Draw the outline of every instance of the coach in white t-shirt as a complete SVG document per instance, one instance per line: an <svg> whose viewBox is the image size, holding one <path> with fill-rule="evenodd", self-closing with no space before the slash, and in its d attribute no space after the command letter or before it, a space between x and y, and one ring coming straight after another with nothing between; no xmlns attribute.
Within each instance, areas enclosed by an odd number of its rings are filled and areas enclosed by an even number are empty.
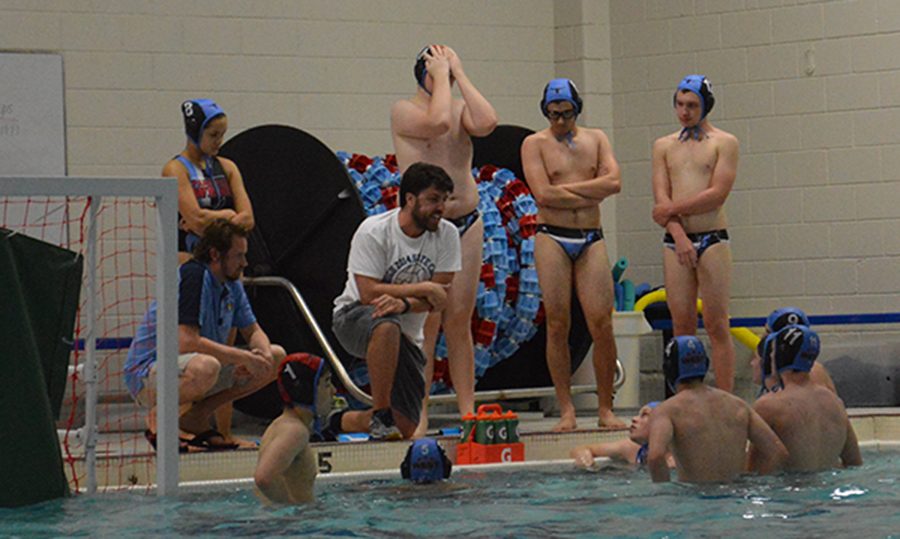
<svg viewBox="0 0 900 539"><path fill-rule="evenodd" d="M368 432L373 439L395 439L411 437L418 423L426 387L423 372L426 360L421 349L424 323L428 312L442 310L447 299L446 290L461 267L460 240L456 227L442 218L445 204L453 189L453 182L441 167L416 162L404 172L400 188L400 208L368 218L360 224L352 240L348 264L348 278L344 291L335 301L333 329L342 346L351 354L366 361L369 373L374 408L364 412L350 411L332 416L328 427L335 432Z"/></svg>

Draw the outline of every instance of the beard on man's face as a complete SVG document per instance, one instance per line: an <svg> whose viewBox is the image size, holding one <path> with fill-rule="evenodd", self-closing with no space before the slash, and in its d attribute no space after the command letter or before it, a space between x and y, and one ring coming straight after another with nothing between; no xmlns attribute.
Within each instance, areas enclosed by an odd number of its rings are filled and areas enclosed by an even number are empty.
<svg viewBox="0 0 900 539"><path fill-rule="evenodd" d="M418 205L413 207L412 215L413 219L417 226L420 228L433 232L437 230L440 222L441 214L438 212L425 213L419 210Z"/></svg>

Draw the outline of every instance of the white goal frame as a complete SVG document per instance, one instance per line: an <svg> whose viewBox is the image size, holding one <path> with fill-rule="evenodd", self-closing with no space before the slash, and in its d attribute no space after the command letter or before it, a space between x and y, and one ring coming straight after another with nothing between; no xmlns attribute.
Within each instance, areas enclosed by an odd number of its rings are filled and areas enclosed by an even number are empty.
<svg viewBox="0 0 900 539"><path fill-rule="evenodd" d="M96 354L96 330L98 326L96 298L97 286L97 216L103 197L129 197L154 199L156 206L156 268L155 297L158 303L157 350L159 357L177 358L177 233L175 225L177 221L178 187L174 178L59 177L0 176L0 197L91 197L85 240L85 309L84 318L87 326L84 332L85 346L84 380L86 385L85 406L85 452L88 493L97 491L96 460L97 429L96 424L97 392ZM159 495L177 494L179 477L178 430L178 373L175 361L158 361L157 368L157 409L158 441L156 459L156 490Z"/></svg>

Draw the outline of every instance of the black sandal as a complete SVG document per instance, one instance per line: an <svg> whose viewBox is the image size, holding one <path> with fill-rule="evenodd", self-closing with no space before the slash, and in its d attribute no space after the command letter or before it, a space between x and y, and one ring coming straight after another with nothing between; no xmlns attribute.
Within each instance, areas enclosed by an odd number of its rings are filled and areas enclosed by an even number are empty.
<svg viewBox="0 0 900 539"><path fill-rule="evenodd" d="M148 429L144 431L145 438L155 451L157 450L157 434ZM190 440L180 437L179 438L179 453L187 453L191 451L190 444Z"/></svg>

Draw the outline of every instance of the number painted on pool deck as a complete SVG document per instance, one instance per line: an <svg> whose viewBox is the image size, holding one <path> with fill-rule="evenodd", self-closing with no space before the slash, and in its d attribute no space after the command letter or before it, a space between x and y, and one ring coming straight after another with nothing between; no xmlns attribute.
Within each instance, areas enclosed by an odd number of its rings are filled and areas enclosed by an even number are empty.
<svg viewBox="0 0 900 539"><path fill-rule="evenodd" d="M326 474L331 472L333 468L332 464L329 459L333 456L331 452L317 452L318 458L318 464L320 473Z"/></svg>
<svg viewBox="0 0 900 539"><path fill-rule="evenodd" d="M501 461L504 462L512 462L512 448L508 447L505 447L501 452Z"/></svg>

